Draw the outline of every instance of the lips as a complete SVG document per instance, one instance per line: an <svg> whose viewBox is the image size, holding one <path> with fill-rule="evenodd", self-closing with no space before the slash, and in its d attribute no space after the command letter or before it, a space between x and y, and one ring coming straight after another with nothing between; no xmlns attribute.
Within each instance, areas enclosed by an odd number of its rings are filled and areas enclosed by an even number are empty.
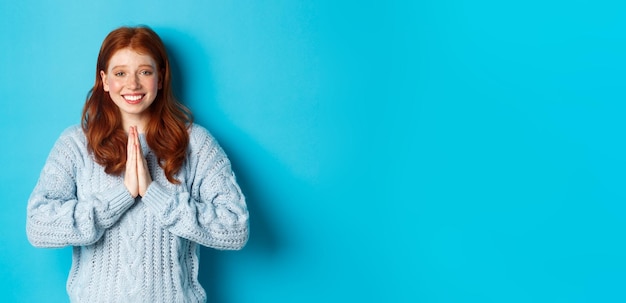
<svg viewBox="0 0 626 303"><path fill-rule="evenodd" d="M124 100L128 103L131 104L135 104L140 103L143 98L146 95L142 94L135 94L131 95L123 95Z"/></svg>

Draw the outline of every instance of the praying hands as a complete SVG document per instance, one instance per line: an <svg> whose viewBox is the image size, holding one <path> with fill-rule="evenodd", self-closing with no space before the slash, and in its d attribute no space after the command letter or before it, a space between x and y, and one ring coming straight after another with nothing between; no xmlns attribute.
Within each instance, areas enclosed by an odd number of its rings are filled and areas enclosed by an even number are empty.
<svg viewBox="0 0 626 303"><path fill-rule="evenodd" d="M133 198L139 196L143 197L152 181L146 160L143 155L136 126L131 126L129 130L127 149L127 158L124 179L124 184L131 194Z"/></svg>

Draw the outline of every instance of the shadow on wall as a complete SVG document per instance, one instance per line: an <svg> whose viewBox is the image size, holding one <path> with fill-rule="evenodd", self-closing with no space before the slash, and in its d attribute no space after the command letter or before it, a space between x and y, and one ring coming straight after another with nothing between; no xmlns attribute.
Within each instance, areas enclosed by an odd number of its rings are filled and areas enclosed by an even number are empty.
<svg viewBox="0 0 626 303"><path fill-rule="evenodd" d="M202 46L197 40L187 34L171 29L156 29L166 45L171 63L172 83L175 94L182 102L193 109L194 103L201 104L201 110L193 110L195 122L207 128L216 138L231 160L233 168L246 199L250 214L250 240L241 252L219 251L211 248L201 247L201 259L199 273L199 280L207 292L208 302L226 303L230 301L224 290L234 288L225 286L223 277L228 274L227 264L235 264L239 258L251 259L255 262L271 262L284 247L279 230L271 223L276 221L275 214L268 213L268 208L275 199L277 193L271 190L279 188L278 186L263 186L258 180L266 178L269 172L259 169L261 166L265 170L270 167L272 176L279 174L283 178L293 178L274 158L228 120L221 117L222 112L216 104L210 102L215 99L209 59ZM202 87L195 91L202 91L202 100L189 100L189 92L195 90L185 85L187 77L196 77L193 83L201 83ZM223 133L228 133L228 138L215 129L221 129ZM264 163L256 166L255 163Z"/></svg>

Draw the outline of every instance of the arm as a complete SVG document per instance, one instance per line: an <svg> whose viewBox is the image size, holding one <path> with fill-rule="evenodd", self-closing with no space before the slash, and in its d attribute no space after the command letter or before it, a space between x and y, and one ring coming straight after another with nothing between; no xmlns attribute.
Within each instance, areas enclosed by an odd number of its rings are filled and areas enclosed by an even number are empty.
<svg viewBox="0 0 626 303"><path fill-rule="evenodd" d="M238 250L244 246L248 238L248 220L249 216L244 197L236 181L229 161L223 151L211 136L206 133L205 140L196 151L192 148L187 160L188 164L182 168L188 170L187 180L193 184L183 184L168 188L156 182L152 182L142 200L157 217L165 228L179 236L209 247L226 250Z"/></svg>
<svg viewBox="0 0 626 303"><path fill-rule="evenodd" d="M100 238L106 229L113 225L128 208L133 204L134 200L126 188L121 182L113 187L84 199L77 199L77 170L82 156L81 152L86 150L80 148L81 142L76 138L65 133L55 144L46 162L39 179L28 201L27 214L27 236L32 245L39 247L60 247L72 245L76 246L93 244Z"/></svg>

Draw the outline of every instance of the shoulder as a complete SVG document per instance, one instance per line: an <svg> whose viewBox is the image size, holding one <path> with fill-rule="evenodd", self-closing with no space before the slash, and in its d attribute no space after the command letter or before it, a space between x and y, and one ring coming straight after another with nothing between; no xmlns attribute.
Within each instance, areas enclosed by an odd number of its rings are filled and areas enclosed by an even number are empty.
<svg viewBox="0 0 626 303"><path fill-rule="evenodd" d="M55 144L54 149L74 153L83 154L87 151L87 146L86 137L80 125L73 125L68 127L62 131Z"/></svg>
<svg viewBox="0 0 626 303"><path fill-rule="evenodd" d="M63 130L58 138L48 156L48 162L52 161L56 163L64 163L74 165L83 161L82 159L88 156L86 141L86 138L80 125L73 125Z"/></svg>
<svg viewBox="0 0 626 303"><path fill-rule="evenodd" d="M199 160L203 159L205 160L222 161L227 158L226 154L214 136L205 128L197 124L192 124L189 128L190 139L189 146L190 157Z"/></svg>
<svg viewBox="0 0 626 303"><path fill-rule="evenodd" d="M213 135L205 128L203 126L193 123L189 128L189 143L192 148L197 148L204 145L215 145L219 146Z"/></svg>
<svg viewBox="0 0 626 303"><path fill-rule="evenodd" d="M70 126L63 130L60 137L63 138L84 138L85 136L81 126L78 124Z"/></svg>
<svg viewBox="0 0 626 303"><path fill-rule="evenodd" d="M75 145L78 147L85 146L86 142L86 137L81 126L77 124L78 125L73 125L63 130L60 135L58 141L57 139L57 144L71 145Z"/></svg>

